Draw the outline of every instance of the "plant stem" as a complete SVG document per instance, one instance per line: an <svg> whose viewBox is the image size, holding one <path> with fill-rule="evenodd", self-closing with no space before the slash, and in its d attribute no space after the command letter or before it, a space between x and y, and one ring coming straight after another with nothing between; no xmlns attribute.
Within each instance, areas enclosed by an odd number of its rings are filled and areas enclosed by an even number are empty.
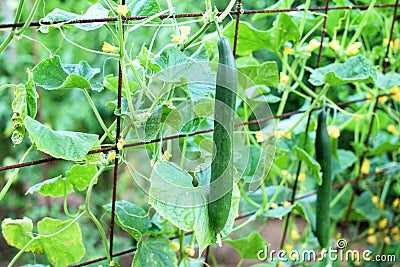
<svg viewBox="0 0 400 267"><path fill-rule="evenodd" d="M84 89L82 90L86 97L96 117L96 118L101 126L104 132L110 139L110 140L115 141L115 139L109 131L103 120L100 115L92 99L86 89Z"/></svg>
<svg viewBox="0 0 400 267"><path fill-rule="evenodd" d="M303 120L314 108L318 102L319 102L322 97L323 96L325 95L329 88L329 85L325 85L323 89L313 102L311 104L309 108L304 112L299 120L297 120L295 124L288 130L285 132L292 132Z"/></svg>
<svg viewBox="0 0 400 267"><path fill-rule="evenodd" d="M229 14L233 8L236 2L236 0L230 0L230 1L228 5L221 15L218 17L218 21L219 23L222 22L224 18L228 15L229 15Z"/></svg>
<svg viewBox="0 0 400 267"><path fill-rule="evenodd" d="M179 247L180 256L178 262L178 267L184 258L185 253L184 248L184 237L185 235L184 230L180 230L179 242L180 248Z"/></svg>
<svg viewBox="0 0 400 267"><path fill-rule="evenodd" d="M107 239L104 229L99 221L90 209L90 201L91 195L93 188L99 177L105 169L103 165L97 172L93 177L91 180L87 190L86 199L85 203L86 211L91 219L98 229L102 238L106 252L107 259L110 263L111 257Z"/></svg>
<svg viewBox="0 0 400 267"><path fill-rule="evenodd" d="M363 18L360 24L358 25L356 33L353 36L349 43L350 45L354 43L358 38L362 32L374 7L377 1L378 0L372 0L367 10L366 9L366 13Z"/></svg>
<svg viewBox="0 0 400 267"><path fill-rule="evenodd" d="M304 29L305 24L308 11L310 4L311 1L310 0L306 0L305 8L303 14L302 20L299 28L300 34L300 36L302 36Z"/></svg>
<svg viewBox="0 0 400 267"><path fill-rule="evenodd" d="M37 238L31 237L31 240L30 240L26 243L24 247L22 247L7 266L8 267L12 267L18 259L25 251L36 239Z"/></svg>
<svg viewBox="0 0 400 267"><path fill-rule="evenodd" d="M16 170L15 168L11 176L8 180L6 184L2 189L0 193L0 203L10 188L13 183L17 180L18 174L20 169L18 167ZM19 164L23 163L26 159L35 146L33 143L24 154L21 159L20 158Z"/></svg>
<svg viewBox="0 0 400 267"><path fill-rule="evenodd" d="M180 164L180 168L183 169L185 161L185 156L187 148L187 141L188 137L186 136L182 139L184 139L183 142L184 142L183 145L181 159Z"/></svg>
<svg viewBox="0 0 400 267"><path fill-rule="evenodd" d="M14 27L8 36L3 42L0 46L0 54L3 52L12 40L14 36L15 31L15 27ZM23 3L24 5L24 0L20 0L19 3L14 20L14 24L18 23L20 19L22 13Z"/></svg>

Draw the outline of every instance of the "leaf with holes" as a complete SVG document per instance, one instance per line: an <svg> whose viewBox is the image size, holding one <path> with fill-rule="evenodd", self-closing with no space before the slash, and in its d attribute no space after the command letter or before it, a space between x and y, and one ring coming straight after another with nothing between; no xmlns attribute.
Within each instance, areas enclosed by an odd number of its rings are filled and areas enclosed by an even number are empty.
<svg viewBox="0 0 400 267"><path fill-rule="evenodd" d="M157 237L150 236L147 240L139 242L137 250L135 254L134 259L132 263L132 267L152 266L153 267L172 267L177 266L177 259L174 251L172 250L171 241L166 238L161 236Z"/></svg>

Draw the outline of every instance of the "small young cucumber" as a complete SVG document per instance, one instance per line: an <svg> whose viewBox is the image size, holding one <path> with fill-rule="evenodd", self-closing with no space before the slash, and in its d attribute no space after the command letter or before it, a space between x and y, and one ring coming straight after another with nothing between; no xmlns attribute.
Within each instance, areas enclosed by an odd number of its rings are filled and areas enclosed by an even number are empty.
<svg viewBox="0 0 400 267"><path fill-rule="evenodd" d="M330 224L329 213L330 195L332 179L332 161L331 156L332 156L330 140L327 130L326 121L326 112L323 108L318 115L318 125L316 135L315 149L316 151L316 158L321 167L322 177L322 183L317 189L316 212L316 234L319 242L322 248L327 248L329 242Z"/></svg>
<svg viewBox="0 0 400 267"><path fill-rule="evenodd" d="M213 151L213 160L211 164L211 168L210 191L208 209L210 227L219 235L226 223L229 215L231 204L233 181L233 134L235 110L237 86L237 76L236 67L229 39L225 37L221 37L218 41L219 63L217 73L217 81L215 97L214 120L214 126L213 139L215 145Z"/></svg>

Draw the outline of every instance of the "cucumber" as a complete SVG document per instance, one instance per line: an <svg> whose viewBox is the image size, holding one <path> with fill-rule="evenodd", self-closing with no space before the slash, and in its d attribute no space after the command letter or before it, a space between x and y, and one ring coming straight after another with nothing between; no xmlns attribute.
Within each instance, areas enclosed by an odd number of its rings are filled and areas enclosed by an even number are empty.
<svg viewBox="0 0 400 267"><path fill-rule="evenodd" d="M233 136L235 109L237 86L237 76L236 67L229 39L225 37L221 37L218 41L219 63L217 73L217 82L215 96L213 141L215 145L213 151L213 160L211 164L211 180L208 208L209 220L210 228L214 230L218 236L226 223L230 212L231 204L233 181Z"/></svg>
<svg viewBox="0 0 400 267"><path fill-rule="evenodd" d="M327 248L329 242L330 224L329 213L330 195L332 180L332 156L330 140L327 130L326 121L326 112L323 108L318 115L318 125L316 135L315 149L316 151L316 158L321 167L322 177L322 184L317 187L316 214L316 235L320 244L321 248Z"/></svg>

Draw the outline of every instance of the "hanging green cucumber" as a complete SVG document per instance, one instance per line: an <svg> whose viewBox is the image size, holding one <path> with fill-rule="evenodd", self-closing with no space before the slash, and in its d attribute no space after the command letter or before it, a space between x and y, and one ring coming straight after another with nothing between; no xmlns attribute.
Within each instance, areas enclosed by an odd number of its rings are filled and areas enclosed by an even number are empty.
<svg viewBox="0 0 400 267"><path fill-rule="evenodd" d="M318 125L316 135L316 140L315 144L316 156L317 160L321 167L322 177L322 183L317 189L316 212L316 234L319 242L322 248L327 248L329 241L330 224L329 213L330 195L332 179L332 158L330 139L327 131L326 120L326 112L323 108L318 115Z"/></svg>
<svg viewBox="0 0 400 267"><path fill-rule="evenodd" d="M213 138L215 145L213 151L213 160L211 164L210 194L208 208L210 227L217 233L217 237L226 224L229 215L231 204L233 181L233 134L236 98L237 86L237 75L235 63L229 39L225 37L220 37L218 41L219 63L217 72L214 115L214 127Z"/></svg>

